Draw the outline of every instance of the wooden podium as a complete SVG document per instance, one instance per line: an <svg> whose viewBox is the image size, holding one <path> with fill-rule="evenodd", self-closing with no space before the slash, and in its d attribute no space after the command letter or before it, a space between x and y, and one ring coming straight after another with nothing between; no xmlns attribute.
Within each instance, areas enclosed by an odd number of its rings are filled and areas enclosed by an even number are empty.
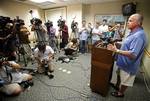
<svg viewBox="0 0 150 101"><path fill-rule="evenodd" d="M113 64L113 52L103 48L97 48L93 46L92 49L91 64L91 72L90 87L92 91L100 94L103 96L106 96L108 92L109 87L109 83L111 75Z"/></svg>

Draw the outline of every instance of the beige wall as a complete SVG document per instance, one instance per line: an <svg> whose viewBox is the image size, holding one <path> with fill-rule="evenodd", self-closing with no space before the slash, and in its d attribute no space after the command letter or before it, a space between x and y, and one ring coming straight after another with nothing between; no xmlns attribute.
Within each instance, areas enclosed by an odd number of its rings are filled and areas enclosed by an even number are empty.
<svg viewBox="0 0 150 101"><path fill-rule="evenodd" d="M149 7L150 1L142 1L138 0L139 4L138 2L138 8L137 8L142 15L143 13L144 19L143 26L145 31L147 35L148 40L148 44L146 49L150 52L150 43L149 45L150 41L149 39L150 37L150 18ZM149 69L150 63L150 58L145 52L143 60L144 66L143 66L146 73L147 76L148 74L150 80L150 67Z"/></svg>
<svg viewBox="0 0 150 101"><path fill-rule="evenodd" d="M71 35L71 30L72 32L71 27L71 23L73 20L74 17L76 22L77 21L79 24L79 26L81 26L80 22L82 21L82 5L80 4L76 5L69 5L65 7L56 8L48 9L45 10L45 15L51 16L54 17L50 14L55 13L54 16L55 14L55 18L52 18L55 20L52 20L55 25L54 27L57 29L58 29L57 26L58 28L57 24L57 20L61 18L59 17L63 15L63 19L67 20L66 21L67 26L68 24L69 35ZM61 11L61 9L65 8L66 9L62 11L64 12ZM54 9L56 12L53 12ZM62 14L58 14L61 12ZM48 18L47 16L46 18ZM49 20L51 20L50 18Z"/></svg>
<svg viewBox="0 0 150 101"><path fill-rule="evenodd" d="M82 5L80 4L78 5L71 5L67 6L67 22L69 29L69 34L71 34L71 23L74 17L76 17L75 20L77 23L78 21L79 27L81 26L82 16Z"/></svg>
<svg viewBox="0 0 150 101"><path fill-rule="evenodd" d="M92 4L85 6L85 11L86 9L85 13L86 12L84 16L86 16L87 23L88 22L94 23L94 16L97 14L109 14L107 15L112 14L122 14L121 9L121 5L124 3L120 2L111 2L107 3L104 3Z"/></svg>

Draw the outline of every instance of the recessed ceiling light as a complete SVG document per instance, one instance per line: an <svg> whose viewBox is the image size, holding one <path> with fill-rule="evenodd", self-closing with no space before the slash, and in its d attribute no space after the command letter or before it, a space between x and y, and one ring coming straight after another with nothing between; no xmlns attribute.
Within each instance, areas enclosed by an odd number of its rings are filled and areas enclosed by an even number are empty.
<svg viewBox="0 0 150 101"><path fill-rule="evenodd" d="M50 1L48 2L53 2L53 0L29 0L36 3L41 3L46 2Z"/></svg>

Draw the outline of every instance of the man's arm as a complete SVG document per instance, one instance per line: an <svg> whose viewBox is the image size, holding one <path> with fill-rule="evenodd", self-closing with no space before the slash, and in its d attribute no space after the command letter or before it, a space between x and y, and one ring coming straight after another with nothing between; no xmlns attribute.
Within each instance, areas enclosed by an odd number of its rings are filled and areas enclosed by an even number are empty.
<svg viewBox="0 0 150 101"><path fill-rule="evenodd" d="M14 69L20 69L21 67L19 64L14 61L6 61L2 63L6 65L7 65L13 68Z"/></svg>
<svg viewBox="0 0 150 101"><path fill-rule="evenodd" d="M134 54L133 55L131 51L126 51L118 49L117 49L116 45L109 44L107 47L107 49L112 51L116 53L121 55L126 56L131 59L135 59L136 57Z"/></svg>

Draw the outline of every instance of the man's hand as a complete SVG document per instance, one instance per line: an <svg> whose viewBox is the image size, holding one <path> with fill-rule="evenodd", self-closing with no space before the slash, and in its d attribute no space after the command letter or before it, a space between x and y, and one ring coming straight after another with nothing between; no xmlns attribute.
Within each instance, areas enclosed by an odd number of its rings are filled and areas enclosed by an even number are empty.
<svg viewBox="0 0 150 101"><path fill-rule="evenodd" d="M112 44L108 44L107 47L107 49L112 51L114 52L118 51L117 50L116 46Z"/></svg>

